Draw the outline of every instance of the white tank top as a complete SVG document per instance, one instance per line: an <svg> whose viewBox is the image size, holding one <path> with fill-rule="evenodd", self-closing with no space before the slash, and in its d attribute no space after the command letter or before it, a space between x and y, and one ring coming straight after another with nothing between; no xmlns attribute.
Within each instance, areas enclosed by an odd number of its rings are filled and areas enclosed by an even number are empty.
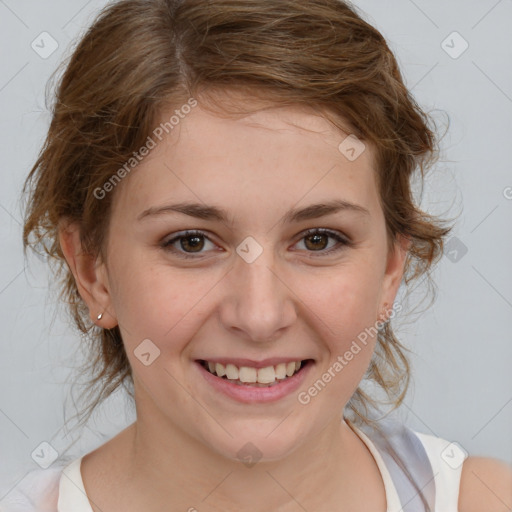
<svg viewBox="0 0 512 512"><path fill-rule="evenodd" d="M93 512L84 487L80 469L82 457L74 460L58 472L55 468L51 470L39 471L39 486L41 493L36 496L37 492L33 479L13 492L0 502L0 512L68 512ZM416 432L409 431L417 436L428 458L432 471L432 479L435 484L435 509L431 512L458 512L458 502L462 464L457 467L452 467L443 459L443 455L452 443L441 438ZM386 512L402 512L406 510L418 510L415 504L408 508L406 502L402 503L396 486L384 459L375 444L361 429L353 426L354 430L368 448L375 460L381 475L385 489L387 504ZM58 498L57 509L40 506L43 502L43 489L47 492L53 486ZM46 481L42 484L43 474ZM400 482L395 475L395 482ZM25 492L21 489L26 485Z"/></svg>

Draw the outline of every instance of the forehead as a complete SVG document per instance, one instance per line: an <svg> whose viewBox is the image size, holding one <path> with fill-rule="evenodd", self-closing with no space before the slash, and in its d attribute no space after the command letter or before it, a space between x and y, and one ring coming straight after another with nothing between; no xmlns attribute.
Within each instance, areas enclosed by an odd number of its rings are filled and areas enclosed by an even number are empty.
<svg viewBox="0 0 512 512"><path fill-rule="evenodd" d="M301 202L309 203L331 199L342 199L362 204L369 209L375 207L376 189L372 148L367 145L359 156L352 160L340 149L349 133L340 130L318 113L301 108L274 108L257 111L243 116L220 115L204 108L199 104L170 128L169 121L175 110L162 112L159 122L169 130L124 182L116 200L120 206L140 213L143 209L176 200L188 200L240 207L250 214L270 206L277 207L281 204L296 205Z"/></svg>

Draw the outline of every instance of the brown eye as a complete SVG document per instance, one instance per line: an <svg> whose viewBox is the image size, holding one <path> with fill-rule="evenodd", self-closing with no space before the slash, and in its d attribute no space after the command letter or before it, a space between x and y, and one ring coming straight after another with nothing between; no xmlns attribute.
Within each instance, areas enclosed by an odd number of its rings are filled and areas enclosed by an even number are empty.
<svg viewBox="0 0 512 512"><path fill-rule="evenodd" d="M181 237L180 242L180 247L186 251L199 252L204 246L204 237L197 235L190 235L192 236Z"/></svg>
<svg viewBox="0 0 512 512"><path fill-rule="evenodd" d="M323 250L328 244L328 236L322 233L323 234L317 234L309 235L304 238L307 242L305 244L307 248L315 251L318 250Z"/></svg>
<svg viewBox="0 0 512 512"><path fill-rule="evenodd" d="M194 254L198 255L197 257L203 256L207 251L203 251L207 243L210 243L213 247L213 243L203 232L187 231L165 240L161 243L161 247L165 250L175 254L179 257L186 258L195 258Z"/></svg>
<svg viewBox="0 0 512 512"><path fill-rule="evenodd" d="M307 252L317 252L319 257L331 254L339 251L343 249L347 246L351 247L354 244L348 239L335 232L328 230L316 228L317 229L312 229L306 232L300 242L304 239L304 244ZM328 248L329 244L329 238L337 242L337 243Z"/></svg>

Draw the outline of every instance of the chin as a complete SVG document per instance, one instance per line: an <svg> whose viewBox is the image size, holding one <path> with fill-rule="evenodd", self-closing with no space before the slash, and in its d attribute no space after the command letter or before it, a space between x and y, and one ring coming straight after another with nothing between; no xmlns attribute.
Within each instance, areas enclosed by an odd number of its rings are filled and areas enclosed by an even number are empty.
<svg viewBox="0 0 512 512"><path fill-rule="evenodd" d="M289 428L280 430L276 426L275 421L272 421L272 426L263 428L257 429L253 427L242 428L238 427L237 431L242 433L235 436L229 426L224 427L234 435L231 437L227 434L216 440L210 439L204 441L210 449L225 458L235 462L240 462L250 467L259 462L270 462L284 459L294 451L301 444L301 440L297 437L290 434Z"/></svg>

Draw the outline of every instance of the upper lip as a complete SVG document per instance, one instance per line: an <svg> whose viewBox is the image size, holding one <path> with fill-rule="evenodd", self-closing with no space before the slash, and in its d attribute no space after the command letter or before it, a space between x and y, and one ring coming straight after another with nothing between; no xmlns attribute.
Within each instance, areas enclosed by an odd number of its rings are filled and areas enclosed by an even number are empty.
<svg viewBox="0 0 512 512"><path fill-rule="evenodd" d="M259 361L243 358L222 358L215 357L211 358L205 358L201 360L206 361L212 363L217 363L225 365L230 364L238 367L238 368L242 367L265 368L265 367L274 366L281 363L286 363L306 360L309 358L297 357L296 358L290 357L279 357L269 358Z"/></svg>

